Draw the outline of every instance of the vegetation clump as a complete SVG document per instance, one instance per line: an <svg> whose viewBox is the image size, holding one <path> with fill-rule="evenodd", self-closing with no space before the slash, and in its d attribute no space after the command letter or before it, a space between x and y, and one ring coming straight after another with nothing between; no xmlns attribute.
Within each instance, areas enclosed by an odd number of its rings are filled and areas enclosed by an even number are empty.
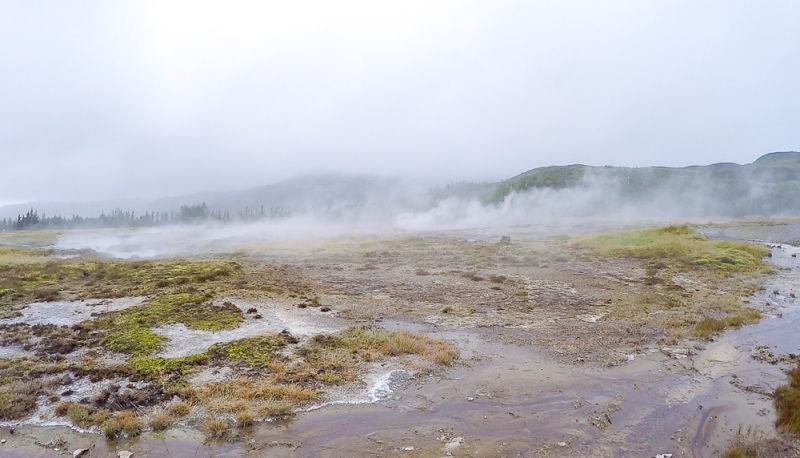
<svg viewBox="0 0 800 458"><path fill-rule="evenodd" d="M436 363L446 365L452 363L458 356L458 352L449 345L446 341L435 339L405 331L388 331L373 327L358 327L344 330L334 338L334 342L339 343L352 352L370 353L385 356L419 355Z"/></svg>
<svg viewBox="0 0 800 458"><path fill-rule="evenodd" d="M208 351L209 356L218 359L225 359L244 364L250 367L268 367L272 361L275 351L280 349L286 345L286 339L282 334L276 333L264 335L227 342L213 345Z"/></svg>
<svg viewBox="0 0 800 458"><path fill-rule="evenodd" d="M761 259L769 254L769 250L764 246L732 241L714 241L699 233L687 225L675 225L660 228L628 232L605 234L584 238L579 241L579 245L595 251L603 255L638 258L648 260L661 260L670 262L672 266L685 269L700 268L721 272L734 271L767 271Z"/></svg>
<svg viewBox="0 0 800 458"><path fill-rule="evenodd" d="M142 432L144 427L141 421L133 411L122 411L104 421L101 426L104 435L109 439L118 437L123 434L129 437L137 436Z"/></svg>
<svg viewBox="0 0 800 458"><path fill-rule="evenodd" d="M189 402L183 401L178 401L167 406L166 412L172 417L179 418L187 416L191 412L192 406Z"/></svg>
<svg viewBox="0 0 800 458"><path fill-rule="evenodd" d="M35 410L37 397L43 391L43 387L42 383L35 380L18 380L0 386L0 420L7 421L14 420L18 420L26 417Z"/></svg>
<svg viewBox="0 0 800 458"><path fill-rule="evenodd" d="M163 382L171 380L173 381L181 378L189 373L192 368L205 364L208 360L208 355L203 353L182 357L172 358L150 357L136 357L132 358L128 361L127 366L134 373L149 379Z"/></svg>
<svg viewBox="0 0 800 458"><path fill-rule="evenodd" d="M695 324L690 332L692 336L700 338L708 338L720 333L729 328L737 329L746 324L753 324L757 322L761 319L761 313L752 309L745 309L740 313L722 318L716 318L710 317L704 318Z"/></svg>
<svg viewBox="0 0 800 458"><path fill-rule="evenodd" d="M197 291L198 286L213 285L207 296L226 279L237 276L242 272L241 266L235 262L218 260L158 260L136 261L85 258L73 259L56 259L46 256L47 252L40 250L24 250L16 248L0 248L0 319L18 316L19 310L25 303L37 301L72 300L95 298L110 298L130 296L156 296L155 301L180 301L189 302L198 298L187 298L181 295ZM222 327L231 326L231 319L221 322Z"/></svg>
<svg viewBox="0 0 800 458"><path fill-rule="evenodd" d="M211 302L211 295L207 293L189 292L163 293L153 298L147 303L127 309L106 314L96 319L81 323L80 327L86 332L99 331L103 336L99 343L112 350L133 355L149 355L158 351L165 339L153 332L150 328L180 323L191 329L199 329L211 331L229 330L237 328L243 319L241 310L229 302L218 306Z"/></svg>
<svg viewBox="0 0 800 458"><path fill-rule="evenodd" d="M202 428L207 438L217 440L225 438L230 432L228 423L226 420L219 418L208 418L202 423Z"/></svg>
<svg viewBox="0 0 800 458"><path fill-rule="evenodd" d="M775 391L774 396L774 403L777 417L776 422L776 426L796 435L800 436L800 364L789 373L789 383L778 387Z"/></svg>
<svg viewBox="0 0 800 458"><path fill-rule="evenodd" d="M390 356L418 355L435 363L445 365L452 363L458 356L458 352L445 341L431 338L404 331L389 331L374 327L353 327L332 335L321 334L314 337L311 341L311 345L301 349L311 360L320 359L319 351L342 349L351 354L358 355L365 360L370 361L383 357Z"/></svg>

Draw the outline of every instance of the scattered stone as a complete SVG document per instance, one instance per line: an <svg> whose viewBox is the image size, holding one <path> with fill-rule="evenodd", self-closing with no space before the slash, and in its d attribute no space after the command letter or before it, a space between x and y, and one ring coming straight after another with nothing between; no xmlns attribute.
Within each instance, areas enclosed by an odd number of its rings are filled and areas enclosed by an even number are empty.
<svg viewBox="0 0 800 458"><path fill-rule="evenodd" d="M792 353L786 354L776 355L770 350L769 346L761 345L756 345L753 350L752 358L758 361L774 365L780 364L794 364L797 358L797 355Z"/></svg>
<svg viewBox="0 0 800 458"><path fill-rule="evenodd" d="M134 455L130 451L124 450L118 452L118 458L130 458Z"/></svg>
<svg viewBox="0 0 800 458"><path fill-rule="evenodd" d="M688 349L684 348L676 348L665 347L661 349L661 352L668 356L678 359L685 358L692 353Z"/></svg>
<svg viewBox="0 0 800 458"><path fill-rule="evenodd" d="M459 436L452 439L448 442L445 444L444 448L448 456L449 456L453 453L452 452L459 448L462 445L463 441L463 437Z"/></svg>
<svg viewBox="0 0 800 458"><path fill-rule="evenodd" d="M88 454L89 450L90 449L84 448L80 448L82 449L78 449L73 452L73 458L77 458L85 455Z"/></svg>

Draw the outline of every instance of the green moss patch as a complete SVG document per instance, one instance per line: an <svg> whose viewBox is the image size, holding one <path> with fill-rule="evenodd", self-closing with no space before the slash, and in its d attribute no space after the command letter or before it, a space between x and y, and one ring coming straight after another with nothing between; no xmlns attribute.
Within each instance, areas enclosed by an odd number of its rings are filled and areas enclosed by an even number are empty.
<svg viewBox="0 0 800 458"><path fill-rule="evenodd" d="M605 234L580 239L578 245L592 250L602 255L666 261L678 267L689 268L700 268L719 271L764 271L768 269L761 259L769 254L769 250L763 246L731 241L718 241L710 240L687 225L683 225L637 231Z"/></svg>
<svg viewBox="0 0 800 458"><path fill-rule="evenodd" d="M157 352L166 339L156 334L149 329L140 327L133 327L131 328L114 330L109 332L105 345L109 349L127 354L138 355L145 355Z"/></svg>
<svg viewBox="0 0 800 458"><path fill-rule="evenodd" d="M80 326L82 330L100 332L102 336L99 341L105 348L133 355L147 355L156 353L164 342L164 338L154 333L150 328L181 323L189 328L211 331L231 330L237 328L244 319L241 310L230 302L215 306L211 301L212 295L208 293L188 292L173 292L159 295L144 304L127 309L102 315L96 319L83 322Z"/></svg>
<svg viewBox="0 0 800 458"><path fill-rule="evenodd" d="M134 372L141 375L149 377L162 377L166 375L184 376L191 372L192 369L208 362L209 358L207 354L203 353L185 357L173 358L145 357L137 357L131 358L128 362L128 367Z"/></svg>
<svg viewBox="0 0 800 458"><path fill-rule="evenodd" d="M285 337L280 334L276 333L242 339L225 343L219 343L212 346L208 352L212 358L232 360L233 361L246 364L250 367L267 367L272 361L275 352L284 347L287 343Z"/></svg>
<svg viewBox="0 0 800 458"><path fill-rule="evenodd" d="M90 259L66 260L47 258L41 251L0 248L0 318L13 317L22 304L35 301L71 300L95 298L109 298L129 296L149 296L182 288L189 289L211 284L217 289L225 279L240 275L242 270L241 266L234 262L214 259L200 260L159 260L137 261Z"/></svg>

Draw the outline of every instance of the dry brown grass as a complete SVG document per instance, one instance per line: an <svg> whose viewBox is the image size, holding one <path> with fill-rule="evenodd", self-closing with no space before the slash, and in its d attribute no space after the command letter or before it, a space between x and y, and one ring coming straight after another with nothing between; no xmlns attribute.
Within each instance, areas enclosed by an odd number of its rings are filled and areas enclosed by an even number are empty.
<svg viewBox="0 0 800 458"><path fill-rule="evenodd" d="M777 417L776 422L776 426L796 435L800 435L800 364L789 373L790 380L788 384L780 386L775 390L774 403Z"/></svg>
<svg viewBox="0 0 800 458"><path fill-rule="evenodd" d="M261 402L273 402L280 401L296 405L301 405L318 399L320 393L316 390L292 384L277 384L269 378L256 378L240 376L229 381L209 383L198 388L198 400L209 407L213 412L230 412L239 410L245 405L243 401L255 404Z"/></svg>
<svg viewBox="0 0 800 458"><path fill-rule="evenodd" d="M265 419L272 417L290 415L295 406L304 405L319 398L319 394L317 390L300 386L295 384L281 384L268 377L259 378L240 376L229 381L209 383L198 388L195 397L196 402L205 405L213 415L228 414L235 414L237 425L246 426L260 418Z"/></svg>
<svg viewBox="0 0 800 458"><path fill-rule="evenodd" d="M207 438L218 440L227 437L230 431L228 423L226 420L219 418L207 418L202 424L202 429Z"/></svg>
<svg viewBox="0 0 800 458"><path fill-rule="evenodd" d="M244 408L237 411L235 418L236 424L239 427L244 427L251 426L254 422L257 415L248 408Z"/></svg>
<svg viewBox="0 0 800 458"><path fill-rule="evenodd" d="M134 412L130 411L123 411L118 413L104 422L101 427L104 435L108 438L114 438L124 434L130 437L140 435L143 429L143 424Z"/></svg>
<svg viewBox="0 0 800 458"><path fill-rule="evenodd" d="M257 413L259 417L267 418L276 417L284 417L293 414L293 406L287 402L283 401L267 401L259 404Z"/></svg>
<svg viewBox="0 0 800 458"><path fill-rule="evenodd" d="M691 336L699 338L709 338L724 331L729 328L738 328L746 324L752 324L757 322L761 319L761 315L758 311L751 309L743 309L741 312L734 315L729 315L722 318L716 318L708 317L701 320L692 327Z"/></svg>
<svg viewBox="0 0 800 458"><path fill-rule="evenodd" d="M191 412L192 408L191 403L184 401L180 401L169 405L166 410L169 415L175 418L179 418L187 416Z"/></svg>
<svg viewBox="0 0 800 458"><path fill-rule="evenodd" d="M32 412L36 407L36 399L43 389L43 385L40 381L30 380L25 381L19 380L0 386L0 420L15 420L24 418Z"/></svg>
<svg viewBox="0 0 800 458"><path fill-rule="evenodd" d="M150 417L148 424L151 429L155 431L163 431L167 429L171 426L173 421L173 417L163 410L156 410Z"/></svg>
<svg viewBox="0 0 800 458"><path fill-rule="evenodd" d="M769 444L770 439L756 428L750 427L745 428L741 424L736 434L727 450L720 456L723 458L759 458L759 448L769 448L764 446ZM767 456L774 456L768 453Z"/></svg>
<svg viewBox="0 0 800 458"><path fill-rule="evenodd" d="M343 331L334 337L334 347L338 339L348 351L371 355L371 359L375 359L373 355L387 356L418 355L440 364L446 365L452 363L458 356L458 352L445 341L403 331L388 331L377 328L363 327L359 328L353 328Z"/></svg>

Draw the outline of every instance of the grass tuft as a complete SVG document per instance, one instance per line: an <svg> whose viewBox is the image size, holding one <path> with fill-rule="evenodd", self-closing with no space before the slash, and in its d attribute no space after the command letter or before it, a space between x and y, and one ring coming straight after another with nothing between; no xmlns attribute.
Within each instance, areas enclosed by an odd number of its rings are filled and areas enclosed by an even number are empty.
<svg viewBox="0 0 800 458"><path fill-rule="evenodd" d="M730 328L739 328L744 325L758 322L761 318L760 312L752 309L745 309L740 313L722 318L714 318L710 317L702 319L694 325L690 334L694 337L707 339Z"/></svg>
<svg viewBox="0 0 800 458"><path fill-rule="evenodd" d="M149 427L154 431L163 431L167 429L172 425L173 419L167 412L162 410L158 410L152 414L148 422Z"/></svg>
<svg viewBox="0 0 800 458"><path fill-rule="evenodd" d="M265 335L242 339L224 343L219 343L212 346L208 352L212 358L223 359L227 359L246 364L250 367L268 367L272 361L274 352L285 346L286 341L283 335L275 333Z"/></svg>
<svg viewBox="0 0 800 458"><path fill-rule="evenodd" d="M41 392L43 387L42 383L34 380L19 380L0 386L0 419L5 421L22 419L35 410L37 397Z"/></svg>
<svg viewBox="0 0 800 458"><path fill-rule="evenodd" d="M787 431L800 436L800 364L789 373L790 380L788 384L779 386L775 391L773 403L776 410L776 426Z"/></svg>
<svg viewBox="0 0 800 458"><path fill-rule="evenodd" d="M255 413L247 408L237 411L235 418L237 427L246 427L250 426L254 423L255 419Z"/></svg>
<svg viewBox="0 0 800 458"><path fill-rule="evenodd" d="M226 420L219 418L207 418L202 425L202 429L207 438L219 440L225 438L229 433L229 426Z"/></svg>
<svg viewBox="0 0 800 458"><path fill-rule="evenodd" d="M166 410L169 415L176 418L180 418L189 415L192 409L192 405L188 402L184 401L180 401L169 405Z"/></svg>
<svg viewBox="0 0 800 458"><path fill-rule="evenodd" d="M123 411L106 420L102 425L101 429L107 438L112 439L124 434L129 437L133 437L141 434L143 427L142 423L133 411Z"/></svg>

